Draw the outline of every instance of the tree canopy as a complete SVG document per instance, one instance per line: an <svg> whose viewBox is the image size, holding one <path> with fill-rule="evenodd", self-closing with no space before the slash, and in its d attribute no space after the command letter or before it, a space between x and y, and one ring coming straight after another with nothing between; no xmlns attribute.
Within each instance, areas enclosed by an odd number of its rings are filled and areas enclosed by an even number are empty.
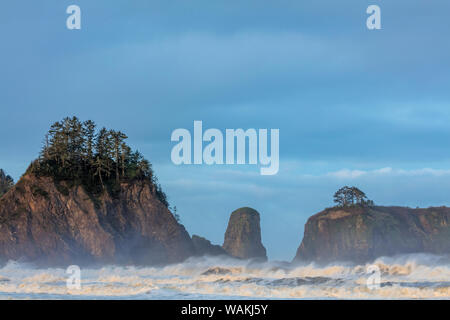
<svg viewBox="0 0 450 320"><path fill-rule="evenodd" d="M367 206L373 206L373 201L368 199L364 192L357 188L353 186L353 187L344 186L337 191L334 195L334 202L340 207L345 207L354 205Z"/></svg>
<svg viewBox="0 0 450 320"><path fill-rule="evenodd" d="M12 177L6 174L3 170L4 169L0 169L0 197L2 197L7 191L13 187L14 183L14 181Z"/></svg>
<svg viewBox="0 0 450 320"><path fill-rule="evenodd" d="M82 122L76 117L66 117L61 121L53 123L45 137L44 142L38 159L32 163L30 169L35 175L51 176L59 181L65 180L81 184L92 193L100 193L106 190L113 192L120 189L120 182L137 179L150 181L156 186L155 191L161 201L168 207L167 197L162 191L153 172L151 163L143 157L141 153L132 150L125 141L128 137L122 132L103 128L96 130L96 124L90 120Z"/></svg>

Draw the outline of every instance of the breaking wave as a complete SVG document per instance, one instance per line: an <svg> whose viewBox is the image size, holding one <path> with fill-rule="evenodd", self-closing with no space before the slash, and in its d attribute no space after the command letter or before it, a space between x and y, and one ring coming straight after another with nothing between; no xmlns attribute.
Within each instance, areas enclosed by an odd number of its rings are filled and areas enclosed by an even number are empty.
<svg viewBox="0 0 450 320"><path fill-rule="evenodd" d="M424 254L415 254L392 257L383 257L365 265L358 265L347 263L337 263L324 266L318 266L314 264L294 265L284 262L254 263L235 259L208 257L189 259L183 263L160 267L111 266L81 269L81 289L68 289L65 282L69 276L63 268L37 268L31 265L10 261L0 269L0 298L5 299L153 299L243 299L262 298L285 299L450 299L450 257ZM379 271L379 285L371 288L367 283L369 276L368 267L375 265Z"/></svg>

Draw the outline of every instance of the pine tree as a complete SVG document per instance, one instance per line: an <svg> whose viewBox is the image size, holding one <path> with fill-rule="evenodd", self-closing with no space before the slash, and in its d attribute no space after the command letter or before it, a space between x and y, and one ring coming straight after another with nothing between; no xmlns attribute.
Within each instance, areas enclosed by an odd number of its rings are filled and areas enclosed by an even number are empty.
<svg viewBox="0 0 450 320"><path fill-rule="evenodd" d="M115 163L115 171L116 181L118 182L120 179L119 173L121 146L123 142L127 137L126 135L119 131L110 130L110 135L112 138Z"/></svg>
<svg viewBox="0 0 450 320"><path fill-rule="evenodd" d="M344 207L354 205L366 206L367 205L372 206L374 201L368 199L364 192L357 188L353 186L353 187L344 186L334 193L333 200L337 205L339 207Z"/></svg>
<svg viewBox="0 0 450 320"><path fill-rule="evenodd" d="M86 145L84 149L85 149L86 155L87 160L91 161L93 158L95 140L96 136L95 131L96 126L94 122L90 120L84 122L83 127L84 125L83 132L86 138L85 141Z"/></svg>
<svg viewBox="0 0 450 320"><path fill-rule="evenodd" d="M82 123L77 117L66 117L62 121L53 123L45 137L43 145L38 160L31 165L29 170L38 175L52 176L57 180L64 180L81 184L92 192L108 190L115 192L120 189L120 181L138 179L150 181L154 186L153 190L162 203L168 206L167 198L153 174L151 163L147 160L137 151L133 152L126 142L127 136L119 131L109 130L103 127L97 132L95 123L89 120Z"/></svg>

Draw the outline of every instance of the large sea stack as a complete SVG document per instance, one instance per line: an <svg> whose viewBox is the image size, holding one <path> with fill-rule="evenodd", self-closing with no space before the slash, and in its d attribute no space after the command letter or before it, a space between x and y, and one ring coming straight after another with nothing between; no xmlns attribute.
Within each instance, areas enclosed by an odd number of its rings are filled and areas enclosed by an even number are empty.
<svg viewBox="0 0 450 320"><path fill-rule="evenodd" d="M334 261L351 261L359 263L367 262L382 256L392 256L397 254L418 253L450 254L450 208L444 207L435 207L424 209L415 209L403 207L391 207L377 206L371 207L354 206L350 207L339 207L327 209L309 218L305 226L304 237L293 261L326 263Z"/></svg>
<svg viewBox="0 0 450 320"><path fill-rule="evenodd" d="M266 250L261 241L260 216L258 212L251 208L245 207L236 210L231 214L225 236L223 247L227 253L234 257L239 258L246 259L267 260Z"/></svg>
<svg viewBox="0 0 450 320"><path fill-rule="evenodd" d="M71 182L55 182L51 177L38 177L28 174L23 176L16 186L0 200L0 255L2 259L24 260L46 265L100 263L162 264L181 261L193 254L193 246L190 238L184 227L178 223L166 206L156 197L154 185L145 181L136 181L120 184L120 190L114 196L107 192L95 198L80 185L71 187Z"/></svg>
<svg viewBox="0 0 450 320"><path fill-rule="evenodd" d="M185 229L170 211L166 196L159 185L149 162L138 152L134 152L125 143L126 135L120 132L103 128L97 132L92 121L81 122L75 117L54 123L46 136L44 146L37 160L33 161L27 171L13 188L0 198L0 260L5 261L9 259L29 261L37 264L58 265L97 263L143 264L157 265L182 261L195 253L192 241Z"/></svg>

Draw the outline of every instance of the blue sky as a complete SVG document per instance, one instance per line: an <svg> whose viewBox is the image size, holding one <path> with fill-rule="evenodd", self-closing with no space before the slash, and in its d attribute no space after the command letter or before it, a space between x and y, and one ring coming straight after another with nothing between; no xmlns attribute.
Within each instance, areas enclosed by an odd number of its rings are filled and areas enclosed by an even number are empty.
<svg viewBox="0 0 450 320"><path fill-rule="evenodd" d="M376 203L414 206L450 205L450 52L449 1L279 1L124 1L28 1L16 0L2 4L0 12L0 67L1 145L0 166L17 179L37 155L45 133L51 123L69 115L96 121L99 125L122 130L128 134L130 144L141 151L152 163L171 204L176 205L187 230L221 244L229 215L237 207L251 206L261 212L263 239L271 259L292 259L303 235L303 226L309 216L332 204L332 194L340 186L349 184L361 187ZM178 127L192 130L193 120L202 120L204 128L280 128L280 172L275 176L260 176L257 168L243 166L174 166L170 160L171 132ZM380 4L382 15L382 30L370 31L365 27L366 9L369 4ZM70 31L65 28L66 9L69 4L78 4L82 11L82 30Z"/></svg>

